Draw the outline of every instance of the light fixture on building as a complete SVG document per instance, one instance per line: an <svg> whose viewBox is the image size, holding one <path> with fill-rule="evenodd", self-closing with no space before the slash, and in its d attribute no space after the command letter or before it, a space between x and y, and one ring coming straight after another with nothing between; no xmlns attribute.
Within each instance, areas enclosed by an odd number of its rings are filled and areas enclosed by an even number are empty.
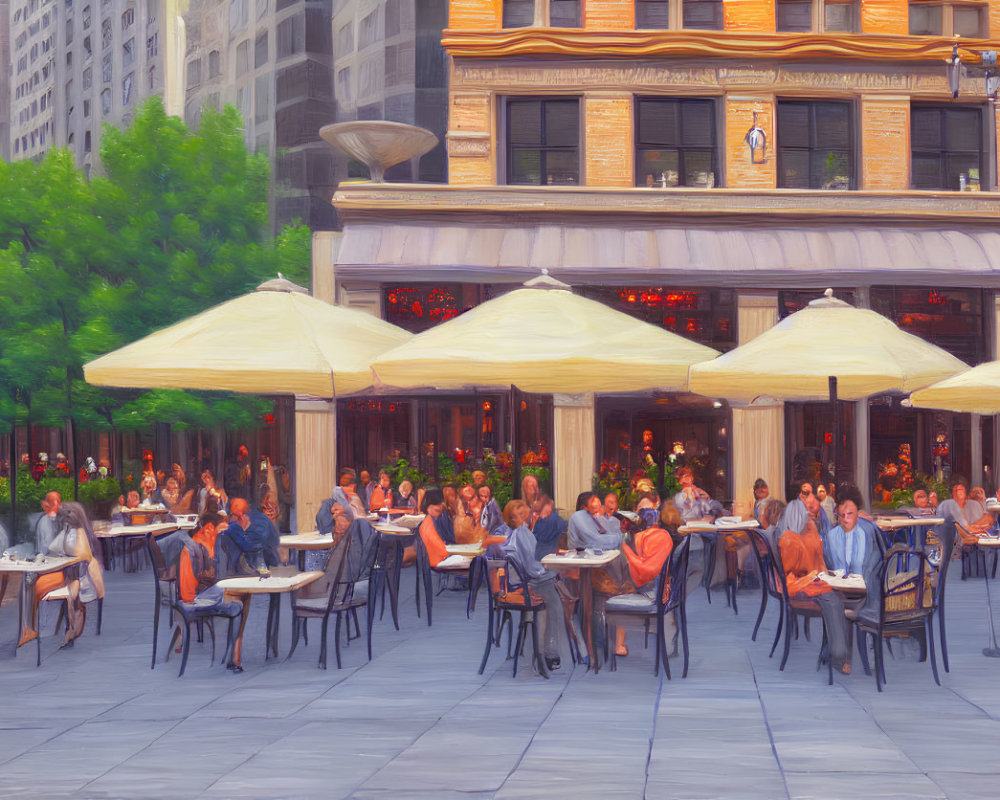
<svg viewBox="0 0 1000 800"><path fill-rule="evenodd" d="M984 74L986 85L986 95L990 98L995 100L1000 89L1000 70L998 64L997 51L992 50L982 51L976 51L980 57L980 62L976 64L967 64L962 61L958 52L958 44L954 44L951 58L946 61L949 86L954 99L958 97L960 89L960 82L964 71L967 75L970 71Z"/></svg>
<svg viewBox="0 0 1000 800"><path fill-rule="evenodd" d="M745 136L745 141L750 149L751 157L751 163L758 164L764 163L766 158L766 135L764 131L758 124L758 111L753 111L753 124Z"/></svg>

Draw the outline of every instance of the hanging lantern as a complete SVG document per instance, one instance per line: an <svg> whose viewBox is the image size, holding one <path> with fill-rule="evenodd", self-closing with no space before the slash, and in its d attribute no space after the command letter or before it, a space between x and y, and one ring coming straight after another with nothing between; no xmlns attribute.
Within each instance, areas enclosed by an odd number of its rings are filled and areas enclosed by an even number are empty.
<svg viewBox="0 0 1000 800"><path fill-rule="evenodd" d="M747 132L745 136L745 141L750 149L751 155L751 163L758 164L764 163L766 158L766 136L765 132L758 124L758 112L753 111L753 123L751 127Z"/></svg>

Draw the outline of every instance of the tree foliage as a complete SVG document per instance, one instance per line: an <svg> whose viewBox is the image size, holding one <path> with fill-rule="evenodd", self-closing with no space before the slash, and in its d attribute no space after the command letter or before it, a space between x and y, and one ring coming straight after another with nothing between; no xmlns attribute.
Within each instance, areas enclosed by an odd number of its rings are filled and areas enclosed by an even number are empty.
<svg viewBox="0 0 1000 800"><path fill-rule="evenodd" d="M267 195L269 178L267 158L246 151L239 112L229 106L221 112L205 109L198 132L190 131L181 120L167 115L158 97L144 104L127 130L104 127L101 150L102 175L87 181L66 150L52 150L40 161L0 162L0 377L0 433L17 423L63 424L68 417L85 429L139 429L157 420L188 428L246 424L260 418L260 399L213 393L116 391L88 385L83 380L83 363L162 327L241 294L280 271L299 283L308 280L310 232L302 226L287 226L276 238L269 234Z"/></svg>

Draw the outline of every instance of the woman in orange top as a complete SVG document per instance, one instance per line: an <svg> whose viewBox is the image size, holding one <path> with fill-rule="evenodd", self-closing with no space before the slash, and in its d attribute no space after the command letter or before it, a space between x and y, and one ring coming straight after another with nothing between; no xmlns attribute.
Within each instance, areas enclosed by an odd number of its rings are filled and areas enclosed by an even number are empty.
<svg viewBox="0 0 1000 800"><path fill-rule="evenodd" d="M849 630L842 596L826 583L818 578L818 573L826 570L823 554L823 547L817 524L818 516L822 506L811 492L806 499L794 499L786 508L778 527L784 531L779 540L780 557L791 602L794 607L818 609L822 615L826 629L833 666L845 674L850 674Z"/></svg>

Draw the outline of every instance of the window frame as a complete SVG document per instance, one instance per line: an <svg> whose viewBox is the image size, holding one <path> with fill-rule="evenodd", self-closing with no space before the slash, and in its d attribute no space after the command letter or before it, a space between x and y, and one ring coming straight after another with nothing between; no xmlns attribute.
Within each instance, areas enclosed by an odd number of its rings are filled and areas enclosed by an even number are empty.
<svg viewBox="0 0 1000 800"><path fill-rule="evenodd" d="M908 18L908 35L915 36L931 36L952 37L956 36L954 29L954 12L956 8L973 8L978 10L980 30L978 36L961 38L990 38L989 4L980 0L909 0L907 4ZM942 16L942 29L940 33L918 34L910 33L910 11L913 6L941 8Z"/></svg>
<svg viewBox="0 0 1000 800"><path fill-rule="evenodd" d="M533 16L530 24L509 26L504 23L506 1L500 2L501 29L508 30L537 27L551 27L551 0L533 0ZM584 6L585 0L574 0L577 4L578 24L566 29L582 29L584 24Z"/></svg>
<svg viewBox="0 0 1000 800"><path fill-rule="evenodd" d="M577 102L577 124L578 132L576 149L577 155L577 182L573 184L551 184L556 185L581 187L585 185L585 173L584 96L559 94L549 95L525 94L515 94L500 96L500 129L503 139L503 147L497 150L503 155L498 171L498 184L509 186L534 186L545 187L551 185L541 182L537 184L517 183L511 182L511 171L513 167L513 154L515 149L525 150L536 149L544 151L569 151L567 147L539 145L535 148L525 146L513 147L510 134L510 105L517 102L536 101L541 103L571 100ZM539 170L543 175L545 170Z"/></svg>
<svg viewBox="0 0 1000 800"><path fill-rule="evenodd" d="M779 33L814 33L853 34L862 33L861 26L861 17L860 0L808 0L811 7L811 26L806 30L787 28L781 28L779 24L779 14L782 5L798 2L804 2L804 0L775 0L775 30ZM854 7L853 21L854 29L849 31L835 30L828 30L826 24L826 5L842 5Z"/></svg>
<svg viewBox="0 0 1000 800"><path fill-rule="evenodd" d="M858 174L860 160L858 150L860 139L857 129L859 116L856 102L850 98L838 98L789 96L775 98L774 111L774 120L775 140L774 149L776 161L776 188L797 191L857 191L859 185ZM839 104L847 107L848 115L847 125L848 143L847 149L848 161L848 187L844 189L829 189L821 187L790 187L781 185L782 173L783 151L787 149L804 150L811 155L814 150L828 149L814 146L815 120L815 107L820 104ZM810 115L808 136L811 144L805 147L783 145L781 140L780 119L780 108L781 104L810 105Z"/></svg>
<svg viewBox="0 0 1000 800"><path fill-rule="evenodd" d="M952 104L936 102L921 102L917 101L910 104L910 187L914 191L960 191L960 189L944 185L945 181L936 187L916 187L914 179L913 160L917 152L912 135L914 110L934 110L945 112L952 110L976 110L979 114L979 138L978 163L980 191L992 191L989 178L992 173L990 167L987 124L989 117L989 108L977 103L958 103ZM946 130L943 113L941 119L941 132L942 148L936 151L920 150L921 154L933 154L942 160L939 166L939 177L944 177L945 158L950 154L961 154L969 151L944 149L944 141Z"/></svg>
<svg viewBox="0 0 1000 800"><path fill-rule="evenodd" d="M725 30L725 24L724 9L722 0L717 0L719 7L719 27L708 27L684 26L684 0L634 0L633 4L634 20L634 29L639 30ZM651 5L657 2L668 4L668 28L640 26L639 19L640 15L639 10L642 5Z"/></svg>
<svg viewBox="0 0 1000 800"><path fill-rule="evenodd" d="M634 124L633 149L634 171L634 187L639 188L647 187L640 159L640 153L649 150L678 150L678 181L682 179L685 173L684 166L684 151L703 152L709 148L693 146L687 147L683 146L643 145L640 140L641 120L640 105L645 102L674 103L680 108L685 104L694 103L712 103L712 121L711 172L713 176L713 183L711 187L700 187L679 182L677 186L664 188L718 188L724 185L721 173L721 167L724 160L720 152L720 131L722 130L721 105L719 96L635 95L633 111Z"/></svg>

